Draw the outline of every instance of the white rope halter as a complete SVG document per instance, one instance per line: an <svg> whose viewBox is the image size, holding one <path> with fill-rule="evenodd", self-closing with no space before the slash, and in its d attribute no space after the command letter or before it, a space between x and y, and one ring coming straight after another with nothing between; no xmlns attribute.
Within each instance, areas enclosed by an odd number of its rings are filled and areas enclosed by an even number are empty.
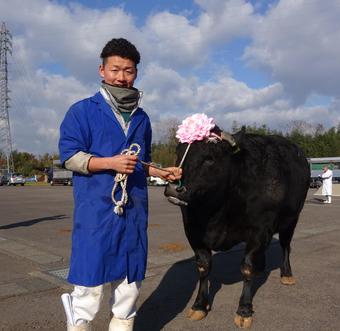
<svg viewBox="0 0 340 331"><path fill-rule="evenodd" d="M127 203L128 202L128 198L127 189L126 191L127 184L128 174L117 173L114 180L115 182L112 191L112 195L111 193L113 203L115 204L114 211L117 215L122 215L124 211L124 207ZM136 143L132 143L128 149L125 149L119 154L124 155L138 155L141 150L141 146ZM119 184L120 185L122 190L122 192L121 199L117 201L115 198L115 192Z"/></svg>

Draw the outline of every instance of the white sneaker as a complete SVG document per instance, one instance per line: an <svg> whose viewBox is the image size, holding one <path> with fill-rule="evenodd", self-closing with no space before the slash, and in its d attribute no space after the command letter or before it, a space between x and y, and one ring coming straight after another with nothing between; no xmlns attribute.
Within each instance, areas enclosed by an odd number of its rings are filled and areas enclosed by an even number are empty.
<svg viewBox="0 0 340 331"><path fill-rule="evenodd" d="M91 331L92 329L90 323L85 323L77 326L73 326L69 324L67 324L67 331Z"/></svg>
<svg viewBox="0 0 340 331"><path fill-rule="evenodd" d="M126 319L120 319L113 317L110 322L109 327L109 331L132 331L133 329L134 322L134 318Z"/></svg>

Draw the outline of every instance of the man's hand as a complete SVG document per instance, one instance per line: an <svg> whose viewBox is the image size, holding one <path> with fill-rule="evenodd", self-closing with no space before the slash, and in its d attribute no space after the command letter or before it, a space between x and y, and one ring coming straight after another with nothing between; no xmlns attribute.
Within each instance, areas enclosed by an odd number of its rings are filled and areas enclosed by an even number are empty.
<svg viewBox="0 0 340 331"><path fill-rule="evenodd" d="M124 155L117 155L112 157L111 164L112 169L119 173L126 174L130 174L134 172L136 164L137 164L138 158L136 155L126 155L122 154Z"/></svg>
<svg viewBox="0 0 340 331"><path fill-rule="evenodd" d="M165 170L170 171L165 174L165 178L164 179L170 182L176 181L180 179L181 179L182 175L182 169L178 167L167 167L169 168L165 168ZM164 174L164 171L163 172Z"/></svg>
<svg viewBox="0 0 340 331"><path fill-rule="evenodd" d="M121 155L116 155L112 157L102 157L104 158L93 157L89 160L88 167L89 172L95 172L105 170L114 170L119 173L126 174L130 174L134 172L137 163L138 157L135 155L128 155L125 154Z"/></svg>
<svg viewBox="0 0 340 331"><path fill-rule="evenodd" d="M149 175L152 176L158 177L164 180L171 182L175 181L180 179L182 175L182 169L178 167L170 167L164 168L164 170L157 169L150 166L149 169Z"/></svg>

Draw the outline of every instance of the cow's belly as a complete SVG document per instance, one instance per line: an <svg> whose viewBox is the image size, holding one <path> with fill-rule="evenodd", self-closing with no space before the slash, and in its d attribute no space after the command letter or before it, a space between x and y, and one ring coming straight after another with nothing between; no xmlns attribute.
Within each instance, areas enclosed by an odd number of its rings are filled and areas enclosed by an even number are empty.
<svg viewBox="0 0 340 331"><path fill-rule="evenodd" d="M206 233L203 240L204 244L212 250L217 251L223 251L231 249L234 246L238 244L243 241L243 239L238 233L224 230L226 231L212 231L206 232Z"/></svg>

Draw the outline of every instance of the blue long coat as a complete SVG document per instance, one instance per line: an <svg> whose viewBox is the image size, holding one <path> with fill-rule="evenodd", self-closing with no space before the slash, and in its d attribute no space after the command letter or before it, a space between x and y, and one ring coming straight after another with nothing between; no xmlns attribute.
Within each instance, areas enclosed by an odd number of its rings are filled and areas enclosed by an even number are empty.
<svg viewBox="0 0 340 331"><path fill-rule="evenodd" d="M74 198L74 223L72 237L72 249L69 274L68 279L70 283L85 286L95 286L115 280L127 278L129 282L142 280L145 276L147 252L147 225L148 209L146 175L142 164L138 162L134 173L129 175L127 189L129 199L122 216L116 215L113 211L114 205L111 198L115 171L103 171L86 175L73 172ZM133 113L127 136L109 106L99 92L93 96L74 104L67 113L60 127L60 139L59 143L60 157L63 163L77 152L82 151L100 157L107 157L116 155L133 143L137 143L142 147L138 158L149 163L151 152L151 127L149 118L140 107ZM116 199L120 199L121 191L117 191Z"/></svg>

